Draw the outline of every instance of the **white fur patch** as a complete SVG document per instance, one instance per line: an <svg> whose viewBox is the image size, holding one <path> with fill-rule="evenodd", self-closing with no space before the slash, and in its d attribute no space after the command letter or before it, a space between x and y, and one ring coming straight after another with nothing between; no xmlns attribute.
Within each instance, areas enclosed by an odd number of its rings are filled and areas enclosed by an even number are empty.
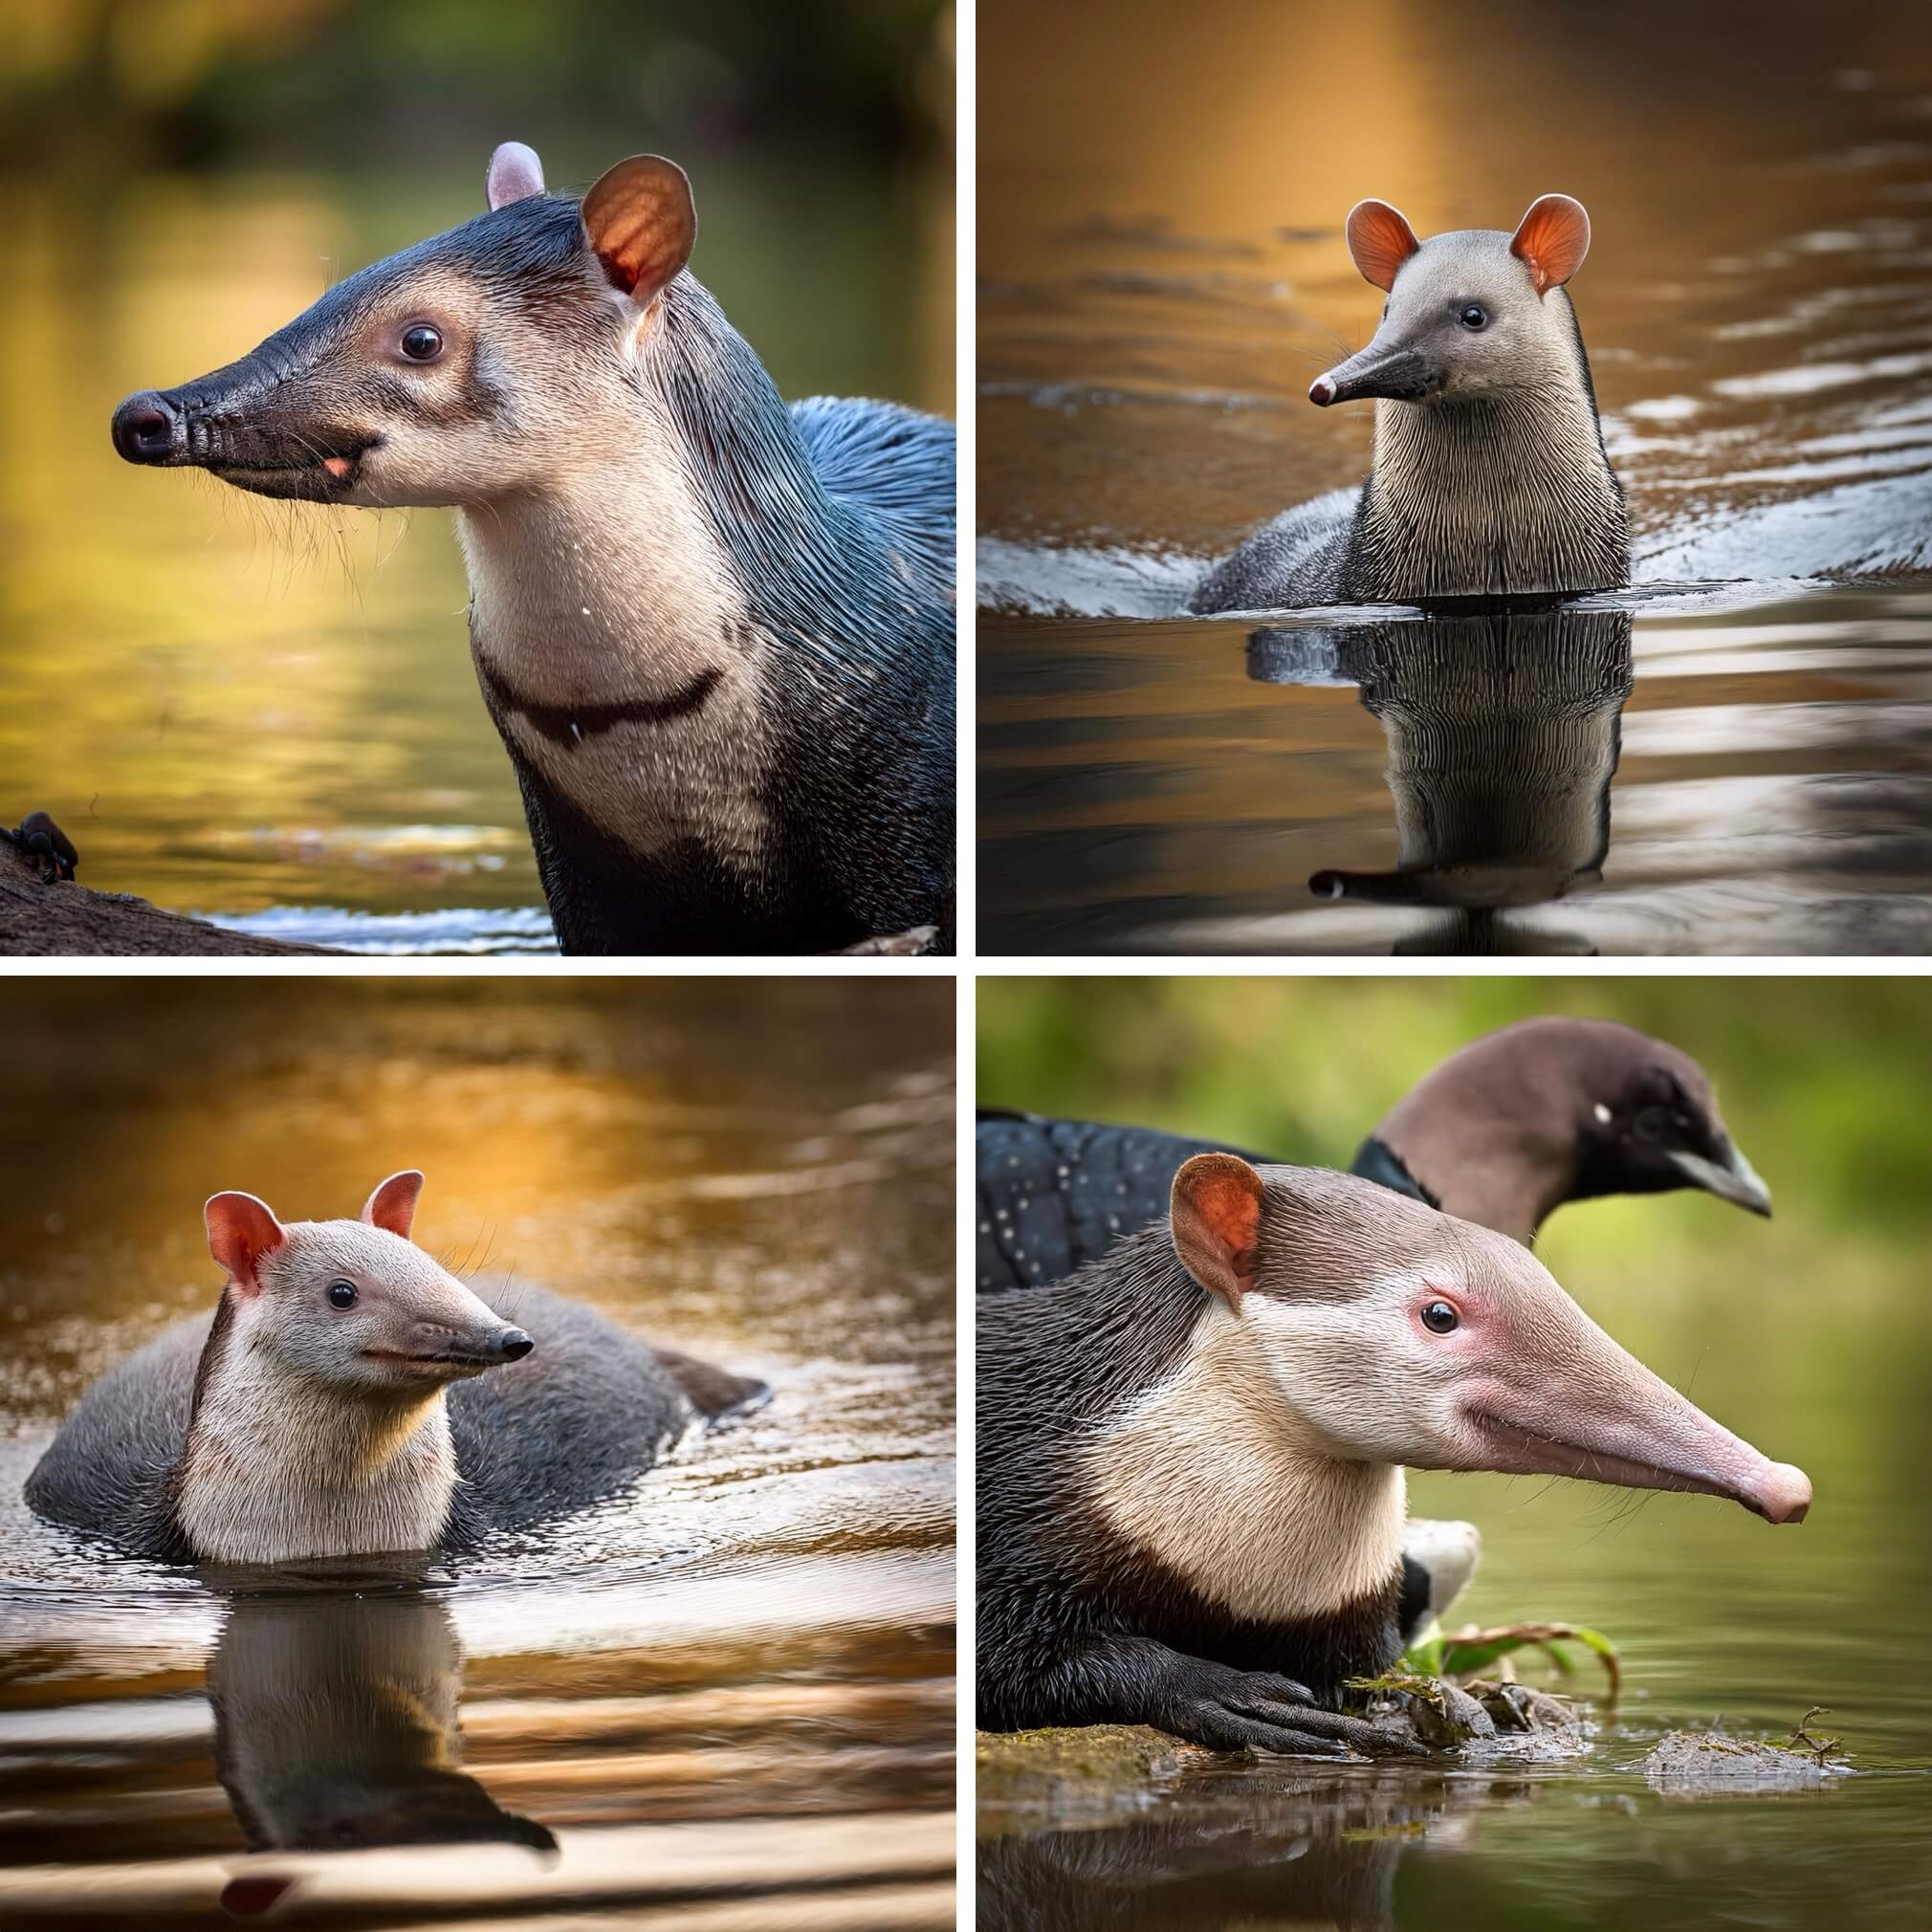
<svg viewBox="0 0 1932 1932"><path fill-rule="evenodd" d="M1176 1571L1201 1595L1235 1615L1288 1621L1329 1613L1387 1586L1400 1563L1405 1478L1399 1465L1334 1457L1313 1446L1286 1404L1252 1327L1218 1305L1203 1313L1183 1365L1098 1435L1084 1453L1085 1467L1103 1516L1117 1532Z"/></svg>

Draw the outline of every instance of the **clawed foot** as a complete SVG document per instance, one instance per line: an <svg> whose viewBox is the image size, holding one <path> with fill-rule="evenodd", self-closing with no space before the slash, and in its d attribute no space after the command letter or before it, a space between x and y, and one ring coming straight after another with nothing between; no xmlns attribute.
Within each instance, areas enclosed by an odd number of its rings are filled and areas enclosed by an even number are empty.
<svg viewBox="0 0 1932 1932"><path fill-rule="evenodd" d="M1158 1720L1160 1726L1191 1742L1220 1750L1342 1758L1352 1752L1373 1757L1420 1757L1427 1749L1413 1734L1318 1707L1306 1687L1284 1676L1203 1664L1195 1672Z"/></svg>
<svg viewBox="0 0 1932 1932"><path fill-rule="evenodd" d="M77 850L48 812L36 811L26 817L17 828L0 827L0 837L25 852L44 883L75 879L77 865Z"/></svg>

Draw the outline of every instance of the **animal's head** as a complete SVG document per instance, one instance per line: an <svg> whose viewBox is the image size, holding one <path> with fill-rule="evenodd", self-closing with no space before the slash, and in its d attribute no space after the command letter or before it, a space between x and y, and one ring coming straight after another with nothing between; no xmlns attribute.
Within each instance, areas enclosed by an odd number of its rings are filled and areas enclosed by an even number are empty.
<svg viewBox="0 0 1932 1932"><path fill-rule="evenodd" d="M1566 1476L1632 1487L1699 1492L1731 1498L1775 1524L1802 1519L1811 1496L1803 1471L1771 1461L1697 1409L1599 1329L1526 1248L1506 1237L1437 1212L1353 1176L1290 1168L1257 1169L1230 1154L1198 1154L1183 1166L1173 1184L1170 1229L1181 1263L1234 1319L1216 1337L1223 1362L1255 1364L1292 1440L1313 1455L1426 1468Z"/></svg>
<svg viewBox="0 0 1932 1932"><path fill-rule="evenodd" d="M1490 1150L1503 1143L1511 1162L1546 1172L1553 1197L1567 1199L1698 1188L1761 1216L1771 1215L1771 1193L1729 1134L1705 1070L1671 1043L1614 1022L1551 1016L1522 1021L1480 1039L1448 1059L1397 1104L1375 1132L1427 1186L1432 1174L1496 1160ZM1444 1205L1466 1214L1474 1210L1445 1197Z"/></svg>
<svg viewBox="0 0 1932 1932"><path fill-rule="evenodd" d="M489 212L353 274L236 362L175 388L132 394L115 411L112 435L119 453L135 464L199 467L231 484L266 495L372 507L476 504L539 485L598 457L599 424L613 437L648 432L626 399L660 318L659 296L686 265L696 232L691 187L681 168L658 156L634 156L608 169L580 204L546 194L538 156L522 143L504 143L492 158L486 182Z"/></svg>
<svg viewBox="0 0 1932 1932"><path fill-rule="evenodd" d="M1441 233L1420 243L1401 212L1378 199L1359 202L1347 219L1347 236L1351 257L1365 278L1388 294L1380 323L1369 345L1315 380L1308 396L1318 406L1372 397L1421 404L1473 399L1508 391L1575 385L1584 370L1574 317L1563 288L1581 266L1590 246L1590 221L1582 204L1564 194L1545 194L1532 204L1515 231L1463 231Z"/></svg>
<svg viewBox="0 0 1932 1932"><path fill-rule="evenodd" d="M411 1170L389 1176L371 1194L359 1218L282 1224L262 1200L235 1191L211 1197L205 1211L210 1252L229 1276L224 1295L225 1317L241 1348L261 1352L291 1375L346 1393L410 1398L527 1355L536 1345L411 1241L410 1231L424 1175Z"/></svg>

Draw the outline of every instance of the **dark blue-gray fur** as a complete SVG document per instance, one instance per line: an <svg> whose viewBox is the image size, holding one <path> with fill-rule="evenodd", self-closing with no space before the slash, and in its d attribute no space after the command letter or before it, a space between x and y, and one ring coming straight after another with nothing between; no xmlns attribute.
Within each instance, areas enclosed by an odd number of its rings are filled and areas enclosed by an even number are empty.
<svg viewBox="0 0 1932 1932"><path fill-rule="evenodd" d="M450 1388L446 1397L460 1479L441 1548L463 1549L493 1531L522 1527L573 1511L618 1492L651 1467L664 1446L695 1416L714 1417L762 1400L764 1385L652 1348L587 1306L531 1284L499 1277L471 1283L499 1314L524 1328L538 1343L530 1357ZM26 1501L42 1517L108 1537L137 1554L173 1562L192 1560L176 1514L175 1473L186 1444L198 1367L214 1317L213 1311L176 1324L90 1387L27 1482Z"/></svg>
<svg viewBox="0 0 1932 1932"><path fill-rule="evenodd" d="M955 435L952 424L887 403L814 398L786 408L763 365L704 288L686 271L666 290L664 323L653 341L649 369L667 396L700 501L754 625L780 643L773 716L780 731L768 804L784 861L845 911L850 930L842 937L823 925L807 938L826 946L935 923L940 952L953 950L955 675Z"/></svg>

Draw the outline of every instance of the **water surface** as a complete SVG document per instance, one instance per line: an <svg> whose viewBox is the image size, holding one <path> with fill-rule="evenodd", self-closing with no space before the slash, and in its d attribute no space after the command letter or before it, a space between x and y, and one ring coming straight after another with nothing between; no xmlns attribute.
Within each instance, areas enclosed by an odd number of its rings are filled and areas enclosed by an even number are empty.
<svg viewBox="0 0 1932 1932"><path fill-rule="evenodd" d="M981 135L979 813L982 941L996 952L1924 952L1932 949L1932 54L1911 8L1768 6L1752 17L1748 89L1708 85L1740 58L1735 16L1648 3L1611 13L1485 1L1454 10L1373 0L1348 17L1243 0L1203 16L1148 3L1107 11L1105 78L1085 57L1097 11L1076 0L1046 10L996 4L983 15ZM1281 508L1357 484L1369 467L1372 410L1309 406L1307 382L1371 334L1378 306L1340 238L1346 209L1371 192L1401 206L1421 231L1512 225L1537 192L1573 192L1592 209L1594 245L1573 287L1612 457L1629 492L1634 523L1633 681L1611 726L1604 850L1531 890L1522 868L1548 864L1538 796L1485 779L1500 823L1457 864L1517 868L1506 905L1416 847L1400 748L1347 667L1253 676L1248 622L1175 617L1205 563ZM1395 911L1383 896L1315 897L1314 877L1430 871ZM1455 687L1467 633L1416 625L1408 650ZM1521 638L1490 650L1533 682L1548 667ZM1546 715L1578 693L1543 692Z"/></svg>
<svg viewBox="0 0 1932 1932"><path fill-rule="evenodd" d="M10 1923L216 1923L272 1899L290 1922L512 1921L535 1910L629 1911L641 1924L951 1924L953 1724L953 1000L934 985L714 981L680 987L185 982L121 987L31 982L41 1017L0 1084L0 1915ZM19 1485L86 1382L172 1318L213 1302L198 1203L217 1187L245 1186L294 1218L353 1213L376 1178L412 1163L429 1175L416 1236L451 1266L537 1277L649 1335L765 1376L777 1392L767 1410L701 1439L610 1504L454 1562L309 1566L236 1578L132 1561L31 1517Z"/></svg>

